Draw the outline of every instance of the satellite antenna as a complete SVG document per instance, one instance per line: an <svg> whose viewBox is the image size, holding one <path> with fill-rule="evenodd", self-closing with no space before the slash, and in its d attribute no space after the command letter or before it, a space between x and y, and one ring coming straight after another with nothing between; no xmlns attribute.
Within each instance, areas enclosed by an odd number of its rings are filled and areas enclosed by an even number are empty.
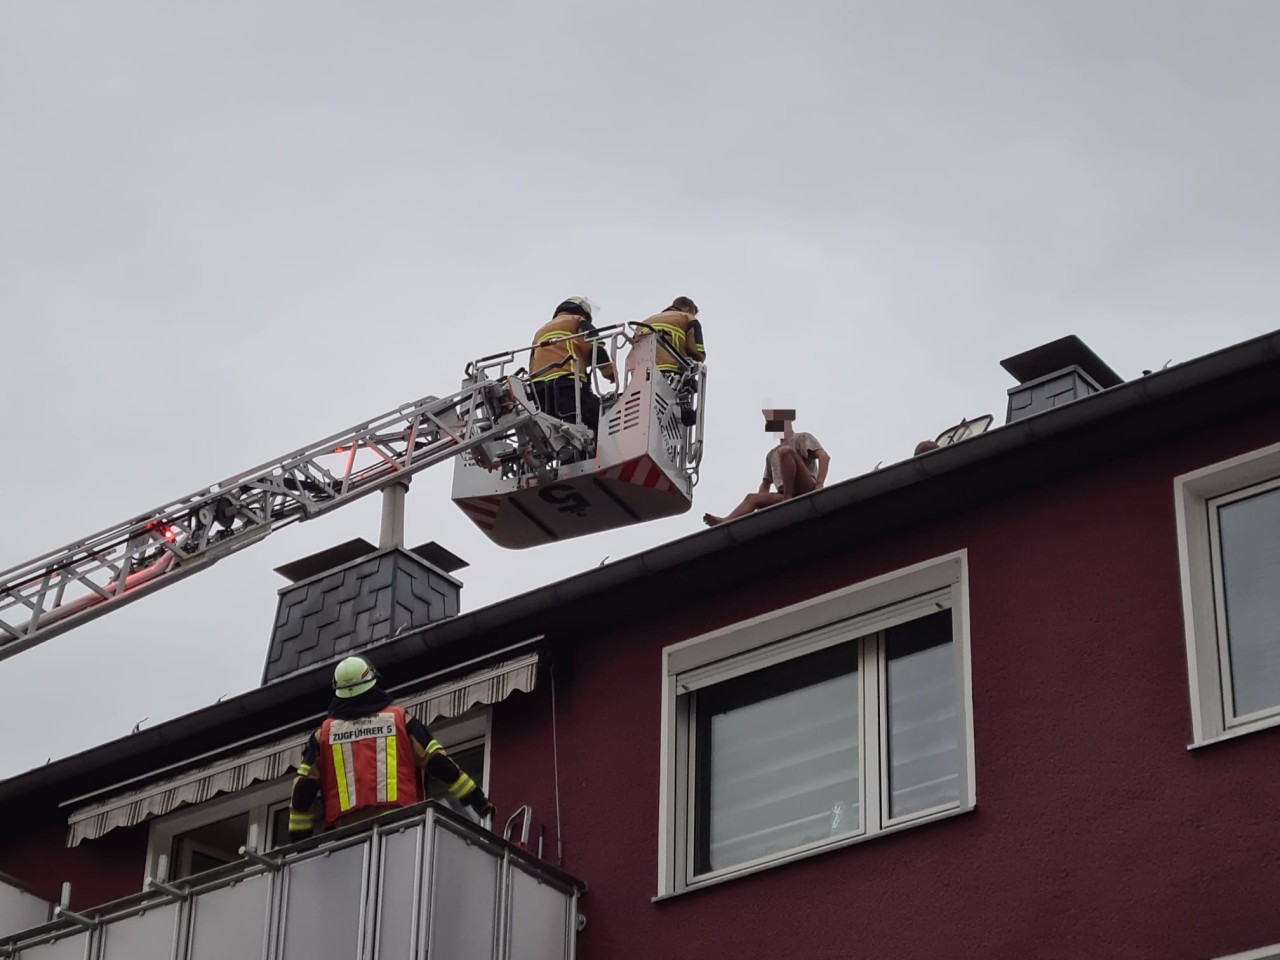
<svg viewBox="0 0 1280 960"><path fill-rule="evenodd" d="M987 414L971 420L964 419L958 424L946 430L936 438L936 443L940 446L946 446L978 435L986 432L994 421L993 415Z"/></svg>

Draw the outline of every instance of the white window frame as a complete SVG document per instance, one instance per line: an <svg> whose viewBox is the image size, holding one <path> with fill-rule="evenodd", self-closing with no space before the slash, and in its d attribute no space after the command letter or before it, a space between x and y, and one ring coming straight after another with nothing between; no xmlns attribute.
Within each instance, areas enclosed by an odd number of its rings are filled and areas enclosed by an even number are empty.
<svg viewBox="0 0 1280 960"><path fill-rule="evenodd" d="M976 806L969 628L967 551L961 550L895 571L665 648L663 652L657 900L968 811ZM699 689L829 647L849 642L863 644L859 668L861 727L880 730L881 745L871 763L861 755L864 806L860 831L695 877L693 870L695 847L691 818L694 796L690 695ZM874 660L881 675L884 669L883 630L948 607L951 611L964 754L958 803L889 820L880 818L880 808L887 810L887 779L874 770L886 757L887 724L880 721L888 699L865 693L883 680L862 667Z"/></svg>
<svg viewBox="0 0 1280 960"><path fill-rule="evenodd" d="M249 812L249 831L256 825L259 837L268 841L273 812L289 802L293 777L292 771L287 776L255 785L234 793L221 795L203 803L186 807L151 821L145 865L144 878L158 877L159 856L171 854L175 838L204 826ZM477 746L485 746L484 767L481 788L488 794L491 757L491 709L484 707L457 719L439 722L431 726L432 735L448 750L460 751ZM170 863L166 872L172 878L179 865Z"/></svg>
<svg viewBox="0 0 1280 960"><path fill-rule="evenodd" d="M175 839L179 836L216 822L249 813L249 831L256 825L259 838L266 838L270 822L268 809L289 800L291 786L291 776L258 784L232 794L220 795L204 803L188 806L152 821L149 835L146 866L146 877L159 877L159 856L171 856ZM181 865L170 861L165 872L169 880L178 874Z"/></svg>
<svg viewBox="0 0 1280 960"><path fill-rule="evenodd" d="M1280 960L1280 944L1273 945L1217 958L1215 960Z"/></svg>
<svg viewBox="0 0 1280 960"><path fill-rule="evenodd" d="M1241 717L1231 715L1229 656L1220 589L1217 506L1261 492L1280 483L1280 442L1176 477L1173 486L1192 720L1192 749L1280 725L1280 706Z"/></svg>

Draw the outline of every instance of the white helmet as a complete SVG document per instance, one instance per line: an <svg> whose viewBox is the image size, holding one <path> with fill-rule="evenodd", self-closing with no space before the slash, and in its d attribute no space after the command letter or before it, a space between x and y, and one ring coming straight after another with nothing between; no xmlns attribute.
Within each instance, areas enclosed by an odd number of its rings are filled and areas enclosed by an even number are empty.
<svg viewBox="0 0 1280 960"><path fill-rule="evenodd" d="M352 698L360 695L373 688L378 678L377 670L362 657L354 656L345 659L339 663L335 669L332 685L337 698Z"/></svg>
<svg viewBox="0 0 1280 960"><path fill-rule="evenodd" d="M592 320L595 307L589 299L585 297L574 296L566 299L562 304L574 304L582 308L585 312L588 318Z"/></svg>

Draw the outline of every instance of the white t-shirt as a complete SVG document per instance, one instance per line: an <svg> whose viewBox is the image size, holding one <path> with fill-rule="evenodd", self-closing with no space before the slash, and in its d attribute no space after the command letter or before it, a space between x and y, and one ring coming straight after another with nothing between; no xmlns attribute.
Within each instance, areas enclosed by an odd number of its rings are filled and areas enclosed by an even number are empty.
<svg viewBox="0 0 1280 960"><path fill-rule="evenodd" d="M780 492L783 485L779 451L782 446L791 446L805 463L811 475L816 478L818 470L818 463L815 453L823 448L821 444L811 433L801 432L793 435L790 440L784 440L767 454L762 482L771 482Z"/></svg>

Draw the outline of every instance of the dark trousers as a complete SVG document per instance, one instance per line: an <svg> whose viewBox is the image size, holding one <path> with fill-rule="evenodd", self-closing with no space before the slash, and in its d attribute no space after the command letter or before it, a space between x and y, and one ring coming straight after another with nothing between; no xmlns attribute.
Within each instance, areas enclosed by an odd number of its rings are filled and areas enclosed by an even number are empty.
<svg viewBox="0 0 1280 960"><path fill-rule="evenodd" d="M551 380L534 382L533 386L539 407L542 411L565 421L574 423L578 422L575 402L574 381L572 376L565 376ZM597 433L600 408L599 398L592 392L588 382L580 382L580 400L584 425Z"/></svg>

